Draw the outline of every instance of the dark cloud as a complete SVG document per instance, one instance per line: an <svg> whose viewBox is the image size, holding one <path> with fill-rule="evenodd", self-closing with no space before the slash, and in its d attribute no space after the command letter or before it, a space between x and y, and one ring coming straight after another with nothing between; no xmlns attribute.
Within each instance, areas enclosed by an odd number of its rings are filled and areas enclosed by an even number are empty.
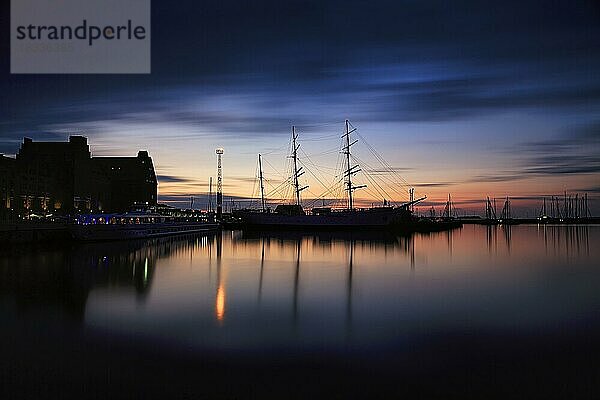
<svg viewBox="0 0 600 400"><path fill-rule="evenodd" d="M579 188L574 191L578 192L582 192L589 193L600 194L600 186L595 186L593 187L589 187Z"/></svg>
<svg viewBox="0 0 600 400"><path fill-rule="evenodd" d="M597 120L565 129L562 137L540 141L528 142L521 145L521 150L524 154L522 174L531 175L589 174L600 173L600 156L599 125Z"/></svg>
<svg viewBox="0 0 600 400"><path fill-rule="evenodd" d="M523 170L523 174L534 175L548 175L571 174L585 174L600 173L600 156L571 154L564 155L549 155L536 157L528 161L528 165Z"/></svg>
<svg viewBox="0 0 600 400"><path fill-rule="evenodd" d="M454 185L457 183L455 182L437 182L433 183L412 183L411 186L418 187L444 187Z"/></svg>
<svg viewBox="0 0 600 400"><path fill-rule="evenodd" d="M21 145L25 136L37 141L63 141L67 139L70 133L64 132L27 131L22 133L14 134L7 134L2 132L2 128L0 128L0 153L7 154L16 154Z"/></svg>
<svg viewBox="0 0 600 400"><path fill-rule="evenodd" d="M504 182L528 176L591 174L600 172L598 141L600 122L593 122L600 111L600 28L598 8L590 1L552 2L537 0L509 1L494 3L469 0L458 3L443 0L425 1L290 1L271 0L258 2L181 0L176 3L154 2L152 9L152 46L153 62L151 75L9 75L9 57L0 57L0 152L15 153L23 136L31 136L36 140L62 140L81 129L89 136L101 135L107 124L161 124L180 129L165 129L164 136L170 140L189 140L205 134L233 139L268 138L274 135L288 136L290 124L305 125L308 132L320 129L312 125L350 117L366 121L440 122L472 119L517 111L530 116L538 110L560 118L567 130L564 137L532 142L525 127L521 143L509 148L515 164L492 175L477 175L469 182ZM163 174L163 182L189 184L186 178ZM8 34L0 37L0 51L8 56ZM437 182L419 184L424 187L442 187L453 183ZM446 138L439 134L426 140L440 145ZM480 139L483 143L492 133L483 131ZM582 123L573 125L574 117L581 118ZM147 137L138 133L141 141Z"/></svg>
<svg viewBox="0 0 600 400"><path fill-rule="evenodd" d="M390 104L398 104L397 113L398 119L405 120L434 121L441 121L513 109L569 107L594 103L600 103L600 86L582 89L578 86L560 88L549 86L544 88L524 90L516 88L508 93L499 93L500 88L496 86L483 86L473 85L464 81L462 86L447 88L443 86L412 93L397 93L397 100L390 99Z"/></svg>
<svg viewBox="0 0 600 400"><path fill-rule="evenodd" d="M452 200L453 205L461 205L465 206L485 204L485 199L479 199L457 200ZM447 204L446 200L426 200L419 203L418 206L431 207L443 207Z"/></svg>
<svg viewBox="0 0 600 400"><path fill-rule="evenodd" d="M549 4L540 0L510 1L493 4L473 0L452 4L442 0L424 2L410 1L374 1L366 7L363 1L301 1L297 0L245 2L234 1L204 2L181 0L175 6L169 3L158 2L152 6L152 30L153 74L149 76L43 76L36 77L18 76L7 77L8 57L2 57L0 89L9 91L19 99L27 99L28 88L37 88L35 103L49 105L58 96L86 101L89 97L112 99L116 90L125 94L147 90L154 91L179 84L201 86L227 86L233 89L250 84L255 87L278 86L289 89L298 83L314 86L315 81L330 81L338 77L340 70L358 66L381 66L399 64L434 64L442 62L441 68L459 64L474 65L480 72L496 69L498 65L513 65L512 81L521 79L524 74L544 75L550 72L568 72L562 79L580 71L591 73L595 69L588 59L594 59L599 41L598 10L591 2L581 1ZM8 35L2 35L2 50L8 51ZM453 93L452 87L446 86L446 99ZM21 108L13 102L6 110Z"/></svg>
<svg viewBox="0 0 600 400"><path fill-rule="evenodd" d="M504 173L500 172L493 175L477 175L465 181L468 183L490 183L505 182L517 180L526 178L523 175L512 172L506 172Z"/></svg>
<svg viewBox="0 0 600 400"><path fill-rule="evenodd" d="M389 168L370 168L362 169L367 173L373 175L379 175L392 174L398 172L405 172L414 170L414 168L408 167L393 167L393 166Z"/></svg>
<svg viewBox="0 0 600 400"><path fill-rule="evenodd" d="M173 206L185 208L189 207L191 198L193 198L195 208L207 209L209 204L209 197L208 193L196 192L189 194L169 194L165 195L159 193L158 198L159 203L169 204ZM239 208L260 208L260 200L256 198L241 196L233 196L225 193L223 197L223 205L228 209L232 207ZM267 200L268 207L274 207L274 205L279 203L283 200L271 198ZM305 204L309 204L317 200L312 199L304 199ZM212 203L213 209L215 206L215 194L213 194ZM322 199L318 199L319 203Z"/></svg>
<svg viewBox="0 0 600 400"><path fill-rule="evenodd" d="M159 183L164 183L162 182L169 183L186 183L195 182L195 180L189 178L171 175L157 175L157 179Z"/></svg>
<svg viewBox="0 0 600 400"><path fill-rule="evenodd" d="M514 167L510 169L500 170L494 174L478 175L467 180L467 182L483 183L492 182L505 182L523 179L535 176L587 175L600 173L600 122L592 120L593 121L566 125L560 136L542 140L529 141L515 144L509 147L500 150L503 156L514 160Z"/></svg>

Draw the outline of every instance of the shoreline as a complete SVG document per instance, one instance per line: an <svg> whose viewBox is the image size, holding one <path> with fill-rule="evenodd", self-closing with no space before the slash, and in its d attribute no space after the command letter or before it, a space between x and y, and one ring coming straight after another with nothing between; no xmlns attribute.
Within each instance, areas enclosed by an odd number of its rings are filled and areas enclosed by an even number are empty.
<svg viewBox="0 0 600 400"><path fill-rule="evenodd" d="M72 237L67 224L59 223L14 223L10 224L0 224L0 243L4 244L55 243L74 243L78 241ZM391 230L385 232L390 235L399 234L403 235L415 233L430 233L447 231L459 228L463 225L476 225L499 226L522 225L561 226L575 226L596 225L600 224L600 218L593 218L583 221L572 221L556 222L550 221L543 223L536 219L515 219L507 223L493 223L483 220L458 218L454 224L439 227L427 226L409 230ZM230 226L224 223L223 230L239 230L262 234L268 234L274 232L291 232L308 234L325 232L335 234L336 232L350 234L354 232L358 234L362 232L361 230L345 230L317 229L307 229L302 227L288 228L262 226L248 226L240 225Z"/></svg>

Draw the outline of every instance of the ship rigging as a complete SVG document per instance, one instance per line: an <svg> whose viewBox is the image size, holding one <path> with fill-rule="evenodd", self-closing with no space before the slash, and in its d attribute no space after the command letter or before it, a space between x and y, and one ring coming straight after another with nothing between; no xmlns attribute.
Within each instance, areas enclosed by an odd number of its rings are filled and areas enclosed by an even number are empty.
<svg viewBox="0 0 600 400"><path fill-rule="evenodd" d="M344 131L341 137L341 151L337 149L338 161L331 185L325 184L322 179L309 168L307 164L318 167L302 149L298 140L299 136L295 125L292 129L288 159L291 171L276 189L292 188L292 202L287 195L281 196L274 211L268 205L269 200L272 205L274 200L265 191L265 177L263 169L263 161L272 166L260 153L258 157L258 186L260 207L234 210L233 217L238 219L248 228L253 227L279 229L379 229L410 232L420 230L430 231L450 228L449 223L439 224L413 217L413 206L424 200L426 196L414 200L414 190L410 187L404 195L409 194L409 200L399 204L394 202L388 194L388 190L399 193L396 182L390 183L388 174L395 171L368 143L367 146L383 167L376 169L370 166L354 154L350 149L359 141L350 135L354 134L366 144L352 124L347 119L344 123ZM354 193L359 189L369 190L367 184L361 182L357 179L359 171L366 178L382 201L382 205L356 206L357 200ZM300 180L308 172L325 190L320 196L309 191L309 185ZM380 172L382 177L387 178L388 182L382 185L365 173L361 166L367 165L368 170L376 173ZM313 194L312 207L305 210L301 196L303 190ZM345 193L346 202L344 206L340 206L339 200L328 198L332 193ZM315 207L315 201L322 201L322 206ZM365 198L359 200L365 203Z"/></svg>
<svg viewBox="0 0 600 400"><path fill-rule="evenodd" d="M338 158L335 168L319 165L301 147L297 126L292 126L289 147L287 173L282 174L264 157L265 153L259 154L257 166L257 181L254 186L251 206L268 213L273 205L293 205L297 208L305 207L319 211L329 208L335 210L353 210L367 206L374 207L411 207L425 199L426 195L415 200L414 191L398 173L398 169L391 166L359 133L349 120L345 120L343 133L339 136L320 136L316 138L309 137L306 141L328 142L336 137L342 141L336 149L328 149L317 154L326 157L338 152ZM378 166L372 166L350 150L358 143L360 139ZM268 179L264 171L265 165L282 178L278 185L273 184L274 180ZM311 191L307 179L309 174L317 185L323 189L320 194ZM370 201L364 198L357 198L355 192L360 189L365 189L365 194L376 202ZM310 198L302 199L304 190L310 193ZM360 172L362 179L356 177Z"/></svg>

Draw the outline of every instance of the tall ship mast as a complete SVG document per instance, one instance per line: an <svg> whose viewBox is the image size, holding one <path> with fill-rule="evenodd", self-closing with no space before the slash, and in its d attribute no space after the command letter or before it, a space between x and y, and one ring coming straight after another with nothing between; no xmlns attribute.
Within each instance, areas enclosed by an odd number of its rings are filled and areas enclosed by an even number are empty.
<svg viewBox="0 0 600 400"><path fill-rule="evenodd" d="M261 154L258 155L259 167L259 178L260 184L261 204L261 211L264 212L266 211L266 206L264 188L263 176L262 167L262 158Z"/></svg>
<svg viewBox="0 0 600 400"><path fill-rule="evenodd" d="M300 187L299 179L298 178L306 172L302 171L303 167L298 167L298 160L297 151L300 146L296 141L298 137L294 126L292 126L292 154L291 156L293 160L293 178L295 191L296 205L301 207L301 200L300 196L301 192L310 186L306 186Z"/></svg>
<svg viewBox="0 0 600 400"><path fill-rule="evenodd" d="M346 139L346 144L344 148L343 147L343 152L346 156L347 166L345 174L346 180L346 190L348 194L348 208L351 212L354 208L353 199L353 192L357 189L366 187L366 185L353 186L352 181L352 176L360 171L359 165L352 166L351 161L351 146L357 143L358 139L350 143L350 136L352 132L356 131L356 128L349 129L349 122L346 118L345 123L345 134L341 137Z"/></svg>

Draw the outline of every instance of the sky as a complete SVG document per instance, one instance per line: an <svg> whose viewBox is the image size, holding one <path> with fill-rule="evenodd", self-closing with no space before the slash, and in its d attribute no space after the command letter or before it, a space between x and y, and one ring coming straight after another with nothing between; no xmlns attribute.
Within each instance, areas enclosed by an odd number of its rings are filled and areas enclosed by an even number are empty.
<svg viewBox="0 0 600 400"><path fill-rule="evenodd" d="M301 165L308 171L300 180L311 187L302 194L308 206L317 198L331 199L338 192L332 189L339 180L340 138L347 118L357 130L354 161L363 169L353 179L368 187L355 192L360 204L381 203L384 197L398 202L408 199L407 189L414 186L417 197L428 196L421 208L441 207L450 192L459 211L483 213L483 198L512 196L514 209L522 215L537 216L542 196L567 192L588 193L593 212L600 214L600 7L592 1L550 2L546 1L347 1L152 1L152 73L148 75L10 75L8 2L4 2L1 15L0 102L0 153L15 155L24 136L39 140L64 140L71 134L86 135L94 156L135 155L140 148L151 152L159 181L159 200L177 205L187 204L189 196L197 196L197 206L204 207L209 177L216 177L215 147L224 147L224 196L238 200L257 196L257 155L262 152L267 195L273 200L290 194L285 185L291 125L298 126ZM382 165L371 149L387 161Z"/></svg>

